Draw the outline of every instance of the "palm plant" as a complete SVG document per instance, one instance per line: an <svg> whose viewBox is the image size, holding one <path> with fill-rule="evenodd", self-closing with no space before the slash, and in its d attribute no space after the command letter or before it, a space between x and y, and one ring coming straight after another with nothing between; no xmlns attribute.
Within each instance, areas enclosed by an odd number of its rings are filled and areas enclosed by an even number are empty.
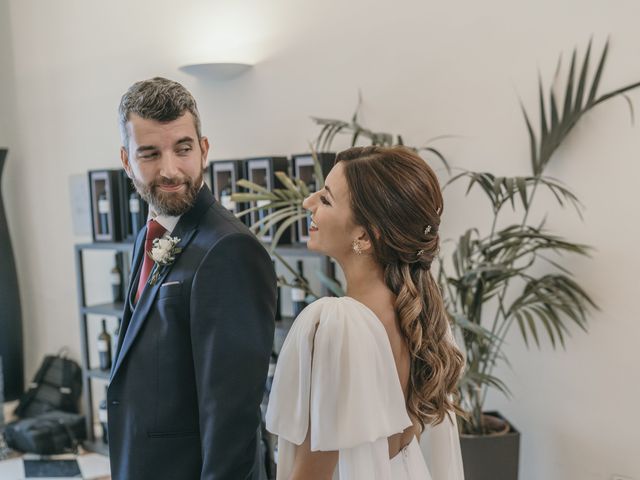
<svg viewBox="0 0 640 480"><path fill-rule="evenodd" d="M243 179L238 181L238 185L248 192L235 194L231 197L234 202L249 203L250 207L238 213L238 218L261 210L271 212L252 225L251 229L259 238L276 226L277 227L270 243L269 250L293 276L299 280L307 293L309 302L320 297L309 287L309 285L276 250L280 240L285 231L301 219L306 219L308 215L302 208L302 202L310 194L307 184L298 178L291 177L283 172L275 172L277 177L283 187L269 190L253 182ZM390 146L395 144L403 145L402 136L384 132L376 132L365 127L358 120L362 99L359 93L357 106L350 122L332 119L312 118L322 128L314 144L309 144L315 166L314 171L319 189L324 187L324 176L316 152L329 152L337 134L351 134L351 146L355 146L361 139L366 139L371 145ZM340 296L344 294L341 288L320 271L315 271L321 282L333 294ZM427 144L421 147L409 147L418 152L422 151L429 152L441 160L449 172L449 166L443 155L435 148ZM293 286L281 276L278 280L281 286Z"/></svg>
<svg viewBox="0 0 640 480"><path fill-rule="evenodd" d="M584 114L603 102L640 86L637 82L599 96L597 92L605 64L609 45L607 40L592 79L588 81L591 41L582 59L577 79L578 56L575 49L564 84L562 106L557 102L553 87L547 93L539 78L539 132L534 131L530 114L521 106L530 142L531 174L526 176L500 177L490 173L465 171L450 179L445 186L468 179L467 193L478 186L489 200L493 216L490 231L484 234L479 228L469 228L459 238L451 256L452 272L448 272L443 258L440 264L439 280L445 294L447 307L458 325L466 327L462 333L467 359L467 369L460 383L462 407L470 413L468 420L462 422L463 432L471 434L487 434L489 428L483 416L483 408L488 390L493 387L508 395L510 390L493 372L499 361L508 362L502 347L511 328L516 323L527 347L532 341L540 348L542 337L546 337L553 347L564 346L572 324L586 332L588 312L598 306L567 269L554 258L565 253L588 256L590 247L569 241L545 229L544 220L535 224L528 220L536 194L541 188L550 191L560 206L571 204L580 215L581 206L575 195L558 180L544 175L554 153ZM510 204L515 212L517 204L522 215L521 222L498 228L499 216L506 204ZM548 265L543 274L536 274L540 261ZM558 81L561 61L555 74Z"/></svg>
<svg viewBox="0 0 640 480"><path fill-rule="evenodd" d="M438 277L450 317L461 333L468 366L459 384L462 407L471 414L461 423L464 433L484 434L489 431L482 412L488 390L494 388L508 395L508 386L493 373L499 362L509 362L502 348L512 325L517 324L525 344L540 346L543 337L548 339L553 347L563 346L573 324L586 332L589 311L598 306L556 257L566 253L589 256L589 246L567 240L545 229L544 220L533 223L528 219L538 190L548 190L560 206L571 205L580 216L582 205L575 195L560 181L544 174L554 153L582 117L597 105L617 96L627 98L633 120L633 107L625 93L640 86L637 82L598 96L598 89L605 66L609 45L607 41L599 58L594 75L588 80L592 41L579 63L578 54L574 49L562 92L562 104L557 101L553 86L546 91L539 76L539 133L534 130L530 114L520 102L529 139L531 173L522 176L506 177L487 172L464 171L452 177L445 186L468 179L467 193L478 186L490 202L492 219L488 234L478 227L469 228L455 241L449 264L441 256ZM272 251L295 276L295 272L274 250L284 229L303 216L301 205L308 192L305 183L278 173L284 188L270 191L246 181L240 183L251 193L235 194L232 200L242 202L255 202L266 199L269 203L251 207L238 215L244 215L259 209L278 209L252 227L258 235L277 223L279 229L271 244ZM352 147L365 139L369 144L387 146L404 144L402 136L368 129L358 119L360 100L351 121L320 118L312 118L322 128L312 151L330 151L337 134L350 135ZM506 204L521 212L521 222L499 227L499 218ZM428 145L413 150L435 155L450 172L448 163L440 151ZM561 61L559 61L553 84L560 80ZM316 176L323 183L322 173L316 160ZM545 273L536 275L542 262L546 265Z"/></svg>

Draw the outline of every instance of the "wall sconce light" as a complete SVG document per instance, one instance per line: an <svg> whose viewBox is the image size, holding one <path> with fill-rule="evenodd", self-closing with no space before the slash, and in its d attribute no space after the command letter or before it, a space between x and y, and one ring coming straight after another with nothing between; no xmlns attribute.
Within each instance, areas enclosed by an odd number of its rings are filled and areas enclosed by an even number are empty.
<svg viewBox="0 0 640 480"><path fill-rule="evenodd" d="M238 76L242 74L253 67L253 64L245 63L216 62L206 63L190 64L180 67L179 69L191 75L202 78L218 80L227 80Z"/></svg>

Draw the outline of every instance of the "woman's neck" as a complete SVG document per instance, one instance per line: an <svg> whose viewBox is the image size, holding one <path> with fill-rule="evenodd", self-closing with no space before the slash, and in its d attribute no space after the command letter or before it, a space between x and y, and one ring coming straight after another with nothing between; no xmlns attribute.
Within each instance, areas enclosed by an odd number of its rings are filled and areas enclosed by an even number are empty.
<svg viewBox="0 0 640 480"><path fill-rule="evenodd" d="M355 299L373 309L373 307L379 307L385 304L393 305L395 301L395 296L389 289L384 280L384 274L382 266L375 262L370 255L357 256L353 255L347 259L338 262L344 272L346 283L346 295Z"/></svg>

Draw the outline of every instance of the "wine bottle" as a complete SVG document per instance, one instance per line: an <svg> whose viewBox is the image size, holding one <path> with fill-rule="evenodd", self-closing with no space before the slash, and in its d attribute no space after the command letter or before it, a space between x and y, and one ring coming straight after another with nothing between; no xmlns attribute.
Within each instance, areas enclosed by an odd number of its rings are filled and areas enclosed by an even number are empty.
<svg viewBox="0 0 640 480"><path fill-rule="evenodd" d="M135 236L142 227L143 222L142 217L142 210L141 205L140 198L137 192L131 192L129 199L129 207L131 226L131 234Z"/></svg>
<svg viewBox="0 0 640 480"><path fill-rule="evenodd" d="M109 234L109 214L110 210L106 192L101 192L98 197L98 209L100 229L100 233L105 234Z"/></svg>
<svg viewBox="0 0 640 480"><path fill-rule="evenodd" d="M334 283L336 287L342 289L342 285L336 277L336 266L334 262L329 260L328 271L328 278ZM337 296L337 295L333 290L329 289L329 293L328 291L329 296Z"/></svg>
<svg viewBox="0 0 640 480"><path fill-rule="evenodd" d="M303 286L305 283L308 284L303 272L303 264L302 260L297 260L297 266L298 276L294 279L293 286L291 290L291 297L293 309L293 314L294 318L298 316L307 305L306 301L306 292Z"/></svg>
<svg viewBox="0 0 640 480"><path fill-rule="evenodd" d="M122 286L122 273L117 264L111 269L110 276L110 281L112 288L112 295L114 303L118 303L123 301Z"/></svg>
<svg viewBox="0 0 640 480"><path fill-rule="evenodd" d="M101 425L102 433L102 439L103 443L108 444L108 422L107 399L107 388L109 387L105 386L105 395L99 404L98 415L99 420Z"/></svg>
<svg viewBox="0 0 640 480"><path fill-rule="evenodd" d="M102 330L98 337L98 342L97 342L99 357L99 365L101 370L110 370L112 361L111 350L111 337L107 331L106 326L106 319L102 319Z"/></svg>

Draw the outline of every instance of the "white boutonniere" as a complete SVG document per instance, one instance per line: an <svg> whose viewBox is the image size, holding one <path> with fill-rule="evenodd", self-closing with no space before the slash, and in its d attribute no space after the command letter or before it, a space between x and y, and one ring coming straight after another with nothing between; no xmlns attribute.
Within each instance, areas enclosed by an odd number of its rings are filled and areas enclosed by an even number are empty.
<svg viewBox="0 0 640 480"><path fill-rule="evenodd" d="M177 246L181 239L177 237L168 237L164 238L154 239L151 252L146 252L154 262L154 266L150 277L149 284L154 285L157 281L164 268L170 265L174 262L177 255L183 250Z"/></svg>

